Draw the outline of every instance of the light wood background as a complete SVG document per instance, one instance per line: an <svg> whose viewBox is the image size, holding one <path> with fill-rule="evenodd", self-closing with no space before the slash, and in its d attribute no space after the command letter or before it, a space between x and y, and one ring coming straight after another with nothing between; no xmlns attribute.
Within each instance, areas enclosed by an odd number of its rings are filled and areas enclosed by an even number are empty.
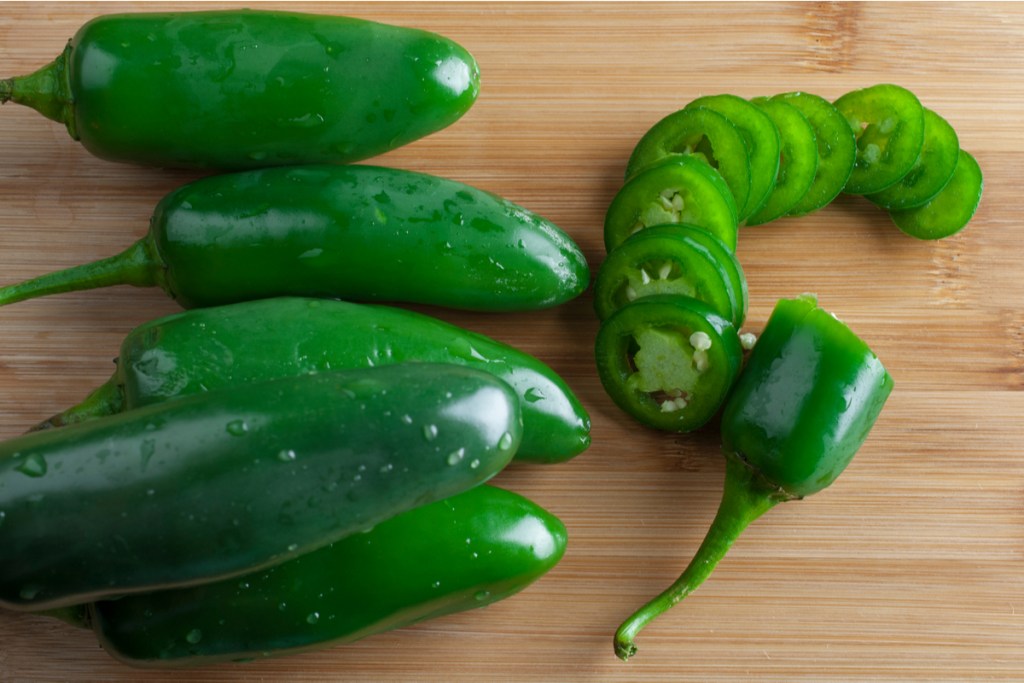
<svg viewBox="0 0 1024 683"><path fill-rule="evenodd" d="M513 466L495 482L532 497L563 518L571 537L563 563L529 590L500 604L309 655L191 671L188 680L515 681L769 681L1024 680L1024 321L1020 206L1024 176L1024 5L1012 3L440 4L287 3L287 8L345 14L432 30L462 42L478 59L483 75L479 102L456 126L374 161L441 175L497 192L554 220L578 241L596 271L603 258L601 224L633 144L653 122L699 95L726 92L749 97L800 89L831 98L880 81L903 84L951 122L986 174L981 210L964 233L929 244L902 236L883 213L859 199L843 198L816 214L743 231L739 251L752 293L748 329L759 332L776 299L812 290L875 349L896 379L896 389L861 454L833 487L809 499L780 506L752 526L704 587L641 634L639 655L626 665L612 655L611 636L621 619L676 577L697 545L716 507L723 471L715 432L677 437L645 430L617 411L602 391L593 368L592 343L597 327L589 294L554 311L512 315L433 314L531 351L566 376L593 415L593 448L572 462L554 467ZM191 175L117 165L92 159L53 122L10 104L0 111L0 283L112 254L143 234L153 205ZM178 310L159 292L123 287L26 302L0 310L0 439L78 400L109 375L121 336L144 320ZM90 634L41 617L0 612L0 681L172 681L183 674L141 674L109 659ZM143 9L144 3L25 3L0 6L0 73L26 73L50 60L85 20L102 13Z"/></svg>

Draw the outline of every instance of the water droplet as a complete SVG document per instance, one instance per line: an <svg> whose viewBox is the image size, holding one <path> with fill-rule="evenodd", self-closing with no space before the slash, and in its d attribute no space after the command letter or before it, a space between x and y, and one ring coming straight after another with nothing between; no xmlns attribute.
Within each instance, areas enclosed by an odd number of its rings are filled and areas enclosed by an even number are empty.
<svg viewBox="0 0 1024 683"><path fill-rule="evenodd" d="M247 581L243 581L238 584L238 588L242 590L246 590L250 588L251 584Z"/></svg>
<svg viewBox="0 0 1024 683"><path fill-rule="evenodd" d="M186 641L191 644L197 644L201 641L202 637L202 633L200 629L193 629L187 633L185 637Z"/></svg>
<svg viewBox="0 0 1024 683"><path fill-rule="evenodd" d="M441 584L440 580L433 582L432 587L433 588L438 589L436 588L440 588Z"/></svg>
<svg viewBox="0 0 1024 683"><path fill-rule="evenodd" d="M254 161L261 161L267 158L267 153L263 151L254 151L247 154L248 158Z"/></svg>
<svg viewBox="0 0 1024 683"><path fill-rule="evenodd" d="M282 601L278 605L278 610L281 611L285 611L287 608L287 603Z"/></svg>
<svg viewBox="0 0 1024 683"><path fill-rule="evenodd" d="M503 451L507 450L513 446L514 438L511 433L505 432L500 438L498 444L498 448Z"/></svg>
<svg viewBox="0 0 1024 683"><path fill-rule="evenodd" d="M545 395L538 389L534 387L529 387L524 393L524 398L527 402L531 403L535 403L544 399Z"/></svg>
<svg viewBox="0 0 1024 683"><path fill-rule="evenodd" d="M470 468L476 470L474 469L480 468L479 467L481 463L479 459L474 458L470 463Z"/></svg>
<svg viewBox="0 0 1024 683"><path fill-rule="evenodd" d="M5 520L6 516L6 512L2 511L0 511L0 526L2 526L2 525Z"/></svg>
<svg viewBox="0 0 1024 683"><path fill-rule="evenodd" d="M299 545L294 543L287 546L287 550L290 552L294 552L298 550Z"/></svg>
<svg viewBox="0 0 1024 683"><path fill-rule="evenodd" d="M47 472L47 464L43 455L37 453L27 456L23 462L15 468L16 470L28 476L35 478L44 476Z"/></svg>
<svg viewBox="0 0 1024 683"><path fill-rule="evenodd" d="M428 441L432 441L437 438L438 434L438 426L431 424L423 426L423 430L424 438Z"/></svg>
<svg viewBox="0 0 1024 683"><path fill-rule="evenodd" d="M476 592L474 596L475 600L479 601L483 601L488 599L491 595L490 591L485 590L481 590Z"/></svg>
<svg viewBox="0 0 1024 683"><path fill-rule="evenodd" d="M458 450L454 451L448 455L447 460L448 465L454 466L455 465L462 461L465 455L465 448L459 448Z"/></svg>
<svg viewBox="0 0 1024 683"><path fill-rule="evenodd" d="M383 465L379 470L381 474L385 474L391 472L394 468L393 464L389 463Z"/></svg>
<svg viewBox="0 0 1024 683"><path fill-rule="evenodd" d="M297 456L295 451L291 449L282 449L277 456L278 460L285 462L290 462L295 460Z"/></svg>
<svg viewBox="0 0 1024 683"><path fill-rule="evenodd" d="M155 489L149 488L151 489L147 489L146 494L147 496L151 496L155 495Z"/></svg>
<svg viewBox="0 0 1024 683"><path fill-rule="evenodd" d="M411 424L413 423L413 419L410 415L406 414L404 414L401 418L402 422L406 424Z"/></svg>
<svg viewBox="0 0 1024 683"><path fill-rule="evenodd" d="M316 624L319 620L320 616L318 612L311 612L306 618L306 622L310 624Z"/></svg>
<svg viewBox="0 0 1024 683"><path fill-rule="evenodd" d="M226 426L227 432L233 436L241 436L248 432L248 424L243 420L240 419L229 422Z"/></svg>

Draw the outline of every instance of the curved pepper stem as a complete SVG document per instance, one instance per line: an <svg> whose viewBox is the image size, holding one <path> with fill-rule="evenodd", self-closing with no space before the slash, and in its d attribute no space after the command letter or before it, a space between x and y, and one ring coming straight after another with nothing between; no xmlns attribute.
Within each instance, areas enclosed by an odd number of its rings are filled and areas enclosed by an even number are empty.
<svg viewBox="0 0 1024 683"><path fill-rule="evenodd" d="M31 432L66 426L105 416L117 414L123 411L125 402L123 385L118 382L116 373L112 378L96 389L79 403L31 427L28 431Z"/></svg>
<svg viewBox="0 0 1024 683"><path fill-rule="evenodd" d="M119 254L92 262L47 274L22 282L0 288L0 306L34 298L55 294L125 284L142 287L160 284L163 274L163 266L147 238L143 238Z"/></svg>
<svg viewBox="0 0 1024 683"><path fill-rule="evenodd" d="M714 520L700 547L683 573L669 588L643 606L621 624L614 637L615 655L626 661L638 651L634 641L639 632L654 619L681 601L704 582L747 526L777 504L791 497L766 483L738 457L727 455L726 475L723 496Z"/></svg>

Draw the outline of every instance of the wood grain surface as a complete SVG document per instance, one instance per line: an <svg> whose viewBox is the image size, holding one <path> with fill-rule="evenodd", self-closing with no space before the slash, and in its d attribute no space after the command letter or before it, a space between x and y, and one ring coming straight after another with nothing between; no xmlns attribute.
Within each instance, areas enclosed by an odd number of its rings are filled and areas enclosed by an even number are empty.
<svg viewBox="0 0 1024 683"><path fill-rule="evenodd" d="M898 681L1024 680L1024 328L1020 184L1024 178L1024 4L1010 3L441 4L287 3L287 8L343 14L432 30L456 39L477 56L483 85L476 105L457 125L373 161L441 175L496 192L550 218L577 239L595 271L603 260L602 222L633 144L653 122L699 95L726 92L748 97L802 89L830 98L878 82L901 83L949 121L986 173L985 198L972 224L959 235L931 244L906 238L879 209L847 196L814 215L743 230L739 250L752 297L747 329L759 332L777 298L813 291L880 354L897 386L866 445L835 486L809 499L780 506L752 526L703 588L642 632L638 657L626 665L613 657L610 637L621 620L676 577L697 546L715 510L724 470L715 432L675 436L645 430L617 410L599 387L591 346L597 329L590 295L543 313L500 315L428 312L532 352L565 376L593 415L593 446L576 460L557 466L513 466L495 480L559 514L570 532L570 546L562 563L528 590L504 602L312 654L181 672L138 672L110 659L91 634L39 616L0 612L0 681ZM9 104L0 110L0 284L112 254L143 234L158 198L195 175L109 164L91 157L59 126L26 109ZM7 438L79 399L109 375L120 340L134 325L178 309L159 292L121 287L25 302L0 310L0 438ZM17 3L0 6L0 70L5 77L31 71L52 59L81 24L100 13L198 6L155 3Z"/></svg>

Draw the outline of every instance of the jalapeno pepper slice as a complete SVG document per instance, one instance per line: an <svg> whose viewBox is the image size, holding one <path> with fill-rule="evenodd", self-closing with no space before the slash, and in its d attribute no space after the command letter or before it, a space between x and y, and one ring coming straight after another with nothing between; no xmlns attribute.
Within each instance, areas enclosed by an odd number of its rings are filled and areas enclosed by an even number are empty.
<svg viewBox="0 0 1024 683"><path fill-rule="evenodd" d="M813 127L798 109L782 100L762 97L752 99L751 103L758 107L772 119L778 129L781 142L780 165L774 188L767 200L758 212L748 218L745 224L753 226L766 223L786 215L807 193L814 180L818 162L817 144Z"/></svg>
<svg viewBox="0 0 1024 683"><path fill-rule="evenodd" d="M718 94L698 98L688 103L687 108L701 108L710 109L724 115L737 128L744 140L749 158L750 174L750 189L745 205L739 207L739 219L743 221L762 207L774 187L779 168L780 155L780 142L778 130L770 118L747 100L739 96L728 94Z"/></svg>
<svg viewBox="0 0 1024 683"><path fill-rule="evenodd" d="M730 249L735 250L737 242L737 221L736 206L732 195L721 175L705 163L691 156L679 156L665 159L645 169L626 182L611 202L605 218L604 235L606 250L610 252L634 233L654 225L684 223L700 227L719 237Z"/></svg>
<svg viewBox="0 0 1024 683"><path fill-rule="evenodd" d="M705 162L720 173L730 189L738 209L742 209L747 203L751 183L750 170L746 145L740 133L727 117L710 109L688 107L668 115L652 126L636 145L627 165L626 178L630 178L644 168L667 157L678 155L693 156Z"/></svg>
<svg viewBox="0 0 1024 683"><path fill-rule="evenodd" d="M791 216L805 215L826 206L842 191L852 172L856 158L856 141L853 131L844 116L829 102L820 96L804 92L792 92L775 96L796 108L803 114L814 130L817 145L818 161L814 180L802 198L787 213Z"/></svg>
<svg viewBox="0 0 1024 683"><path fill-rule="evenodd" d="M949 182L938 195L921 207L899 211L890 212L891 219L901 231L915 238L926 240L940 239L955 234L965 227L976 211L981 199L983 188L983 177L981 169L974 157L964 150L960 150L956 168Z"/></svg>
<svg viewBox="0 0 1024 683"><path fill-rule="evenodd" d="M892 211L914 208L924 205L937 195L946 185L952 177L958 163L960 147L957 134L952 126L944 119L932 110L924 108L924 140L920 156L908 173L895 184L878 193L867 195L867 199L876 205Z"/></svg>
<svg viewBox="0 0 1024 683"><path fill-rule="evenodd" d="M739 371L742 357L740 342L733 326L704 303L685 296L659 295L630 303L611 315L599 328L595 346L598 374L607 393L620 408L645 425L665 431L687 432L699 428L710 420L723 402Z"/></svg>
<svg viewBox="0 0 1024 683"><path fill-rule="evenodd" d="M920 155L924 139L924 109L917 97L905 88L890 84L881 84L846 93L833 103L847 119L857 139L857 162L843 192L850 194L873 194L895 184L909 172Z"/></svg>
<svg viewBox="0 0 1024 683"><path fill-rule="evenodd" d="M735 254L715 236L702 229L685 225L652 226L632 236L610 253L600 269L594 285L595 310L601 321L632 301L660 294L670 294L690 296L704 302L738 328L744 321L748 303L746 281Z"/></svg>

